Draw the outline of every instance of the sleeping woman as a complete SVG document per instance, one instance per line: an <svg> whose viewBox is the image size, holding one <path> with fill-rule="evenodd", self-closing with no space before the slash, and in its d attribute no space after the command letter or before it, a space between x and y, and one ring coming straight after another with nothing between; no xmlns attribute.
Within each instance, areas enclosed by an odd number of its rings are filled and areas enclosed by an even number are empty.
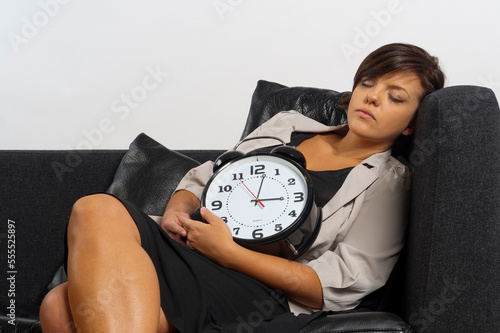
<svg viewBox="0 0 500 333"><path fill-rule="evenodd" d="M250 136L273 135L296 147L305 157L322 212L322 223L319 235L309 249L295 261L250 250L234 242L230 230L222 220L206 208L200 210L207 224L192 220L190 216L200 205L200 197L205 185L212 174L212 162L205 163L187 173L170 199L159 225L132 204L108 194L94 194L79 199L74 205L69 221L67 235L68 259L66 265L68 281L51 290L44 299L40 311L43 332L297 332L315 318L337 311L355 309L365 296L384 286L404 244L409 192L409 169L391 156L391 148L399 137L411 135L414 130L414 120L419 104L426 95L444 86L444 76L436 59L417 46L406 44L388 44L372 52L361 64L354 78L353 89L346 102L348 120L346 125L328 127L294 111L281 112L255 130ZM253 140L252 148L260 148L258 140Z"/></svg>

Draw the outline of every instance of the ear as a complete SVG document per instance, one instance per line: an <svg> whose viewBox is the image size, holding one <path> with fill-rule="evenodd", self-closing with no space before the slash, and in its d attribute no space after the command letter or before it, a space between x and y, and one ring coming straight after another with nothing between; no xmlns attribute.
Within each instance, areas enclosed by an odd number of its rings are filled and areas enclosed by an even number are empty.
<svg viewBox="0 0 500 333"><path fill-rule="evenodd" d="M415 114L410 122L407 126L408 126L402 133L402 135L407 136L412 135L414 133L416 118L416 114Z"/></svg>
<svg viewBox="0 0 500 333"><path fill-rule="evenodd" d="M411 127L409 127L405 129L402 133L402 135L408 136L413 134L414 133L414 129Z"/></svg>

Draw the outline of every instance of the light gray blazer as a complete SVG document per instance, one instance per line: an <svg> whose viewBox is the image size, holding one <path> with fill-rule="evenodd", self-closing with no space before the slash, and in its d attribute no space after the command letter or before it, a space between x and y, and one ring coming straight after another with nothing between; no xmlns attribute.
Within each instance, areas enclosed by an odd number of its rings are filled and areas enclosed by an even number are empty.
<svg viewBox="0 0 500 333"><path fill-rule="evenodd" d="M360 303L363 297L381 287L385 284L396 262L403 245L406 226L409 194L409 169L390 155L390 150L369 157L351 170L342 186L332 199L322 209L323 220L319 235L309 250L296 260L313 268L316 272L322 284L324 301L323 310L341 311L354 308ZM276 115L251 133L249 137L270 135L278 137L286 142L290 142L292 132L325 132L334 131L343 136L348 130L347 126L327 126L304 116L295 111L285 111ZM177 190L188 190L200 198L205 186L212 174L213 162L207 162L187 173L178 185ZM276 141L262 139L245 142L237 150L248 151L261 147L276 145ZM289 300L291 311L296 314L313 312L314 310Z"/></svg>

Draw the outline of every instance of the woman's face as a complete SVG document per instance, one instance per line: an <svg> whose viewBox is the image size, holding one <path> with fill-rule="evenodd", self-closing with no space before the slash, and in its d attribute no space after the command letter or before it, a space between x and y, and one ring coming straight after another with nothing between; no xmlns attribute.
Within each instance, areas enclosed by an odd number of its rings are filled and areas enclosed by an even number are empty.
<svg viewBox="0 0 500 333"><path fill-rule="evenodd" d="M373 79L366 79L356 86L352 93L348 109L348 122L350 131L363 138L373 142L391 145L401 134L406 135L412 134L413 130L409 125L414 116L424 91L417 75L411 72L396 72Z"/></svg>

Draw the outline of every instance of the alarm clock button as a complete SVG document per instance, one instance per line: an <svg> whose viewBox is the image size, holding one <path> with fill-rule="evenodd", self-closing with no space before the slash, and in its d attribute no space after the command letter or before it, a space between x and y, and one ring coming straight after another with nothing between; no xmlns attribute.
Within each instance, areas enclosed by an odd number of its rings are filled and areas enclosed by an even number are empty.
<svg viewBox="0 0 500 333"><path fill-rule="evenodd" d="M218 157L214 163L213 169L214 173L223 166L229 162L235 159L244 155L244 153L239 151L232 150L224 153L220 156Z"/></svg>
<svg viewBox="0 0 500 333"><path fill-rule="evenodd" d="M271 153L276 154L278 154L289 158L293 160L303 167L304 168L306 168L306 160L303 154L298 150L292 147L288 146L278 146L271 151Z"/></svg>

